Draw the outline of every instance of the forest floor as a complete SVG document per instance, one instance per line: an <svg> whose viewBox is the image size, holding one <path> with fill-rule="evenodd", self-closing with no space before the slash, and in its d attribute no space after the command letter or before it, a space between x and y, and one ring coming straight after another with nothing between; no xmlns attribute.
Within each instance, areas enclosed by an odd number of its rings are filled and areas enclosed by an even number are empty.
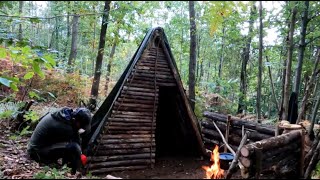
<svg viewBox="0 0 320 180"><path fill-rule="evenodd" d="M80 179L87 179L91 176L84 176L77 172L77 175L71 175L69 171L64 169L57 169L53 170L53 165L50 169L43 165L38 163L28 157L27 152L27 144L31 136L31 133L24 135L16 134L10 130L11 122L8 120L0 120L0 179L30 179L34 178L39 179L39 178ZM205 179L205 172L202 168L203 165L209 165L209 159L201 160L200 158L174 157L170 157L166 158L157 158L154 168L151 169L126 171L110 173L113 176L125 179L197 179ZM30 108L37 111L41 107L33 106ZM105 178L106 174L101 176L91 178ZM49 108L41 106L42 111Z"/></svg>

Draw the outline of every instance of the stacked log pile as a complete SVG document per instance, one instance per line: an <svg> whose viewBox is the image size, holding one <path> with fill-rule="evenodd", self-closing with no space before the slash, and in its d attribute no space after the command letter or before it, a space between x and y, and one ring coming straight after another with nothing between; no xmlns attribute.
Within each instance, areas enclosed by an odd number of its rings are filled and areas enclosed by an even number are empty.
<svg viewBox="0 0 320 180"><path fill-rule="evenodd" d="M282 135L283 129L279 129L269 125L265 125L229 116L211 112L205 112L203 116L207 118L201 122L203 139L205 145L209 150L216 145L222 146L223 144L221 136L215 127L215 124L221 132L226 133L228 121L230 121L228 144L236 151L245 132L248 132L248 140L240 150L239 162L240 162L249 174L249 176L243 176L243 178L250 178L255 176L257 179L262 173L265 174L271 172L275 176L280 178L283 177L303 177L304 160L304 148L305 130L296 130L289 132L284 132Z"/></svg>
<svg viewBox="0 0 320 180"><path fill-rule="evenodd" d="M287 133L274 137L248 144L241 148L241 155L239 159L246 169L247 167L252 176L254 174L258 176L264 171L272 170L276 176L282 177L288 175L290 175L294 177L298 177L302 175L300 171L303 164L301 164L302 160L304 156L303 151L303 140L302 142L303 134L303 130L296 130L291 132ZM260 153L261 157L258 157ZM261 151L258 153L256 152Z"/></svg>
<svg viewBox="0 0 320 180"><path fill-rule="evenodd" d="M229 142L227 143L233 148L231 149L236 150L239 145L243 135L245 131L249 131L248 138L248 143L270 138L275 136L276 128L272 126L268 125L263 125L235 117L231 117L230 119L229 134L228 138ZM216 124L221 132L226 132L227 126L228 116L222 114L211 112L204 112L205 119L201 121L202 133L204 142L207 149L211 150L214 145L222 146L223 144L221 137L215 127L212 121Z"/></svg>

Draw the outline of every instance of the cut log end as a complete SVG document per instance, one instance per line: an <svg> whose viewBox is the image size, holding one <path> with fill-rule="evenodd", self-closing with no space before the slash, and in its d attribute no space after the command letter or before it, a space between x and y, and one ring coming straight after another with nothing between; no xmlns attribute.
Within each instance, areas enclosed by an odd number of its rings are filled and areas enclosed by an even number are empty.
<svg viewBox="0 0 320 180"><path fill-rule="evenodd" d="M248 157L250 154L249 150L247 149L248 148L242 147L240 151L242 156L244 157Z"/></svg>

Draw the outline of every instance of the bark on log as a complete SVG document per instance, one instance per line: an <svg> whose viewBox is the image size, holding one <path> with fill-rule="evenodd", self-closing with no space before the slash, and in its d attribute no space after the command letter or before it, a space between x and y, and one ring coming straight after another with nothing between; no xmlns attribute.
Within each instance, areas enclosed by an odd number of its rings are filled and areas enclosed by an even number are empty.
<svg viewBox="0 0 320 180"><path fill-rule="evenodd" d="M112 113L115 114L131 115L142 116L152 116L153 115L152 112L137 112L123 111L117 111L113 110Z"/></svg>
<svg viewBox="0 0 320 180"><path fill-rule="evenodd" d="M100 156L88 157L88 162L92 162L90 163L97 162L114 161L125 160L138 159L142 159L153 158L155 157L155 153L143 153L141 154L134 154L122 155L106 156Z"/></svg>
<svg viewBox="0 0 320 180"><path fill-rule="evenodd" d="M124 94L132 95L139 96L143 96L154 97L154 96L158 97L158 93L152 93L140 92L132 91L128 90L130 91L126 90L122 90L121 93Z"/></svg>
<svg viewBox="0 0 320 180"><path fill-rule="evenodd" d="M135 126L127 127L121 126L109 125L108 128L108 130L113 130L111 131L115 130L119 130L123 131L130 130L152 130L150 129L155 130L156 128L155 126L151 127L152 126L148 127Z"/></svg>
<svg viewBox="0 0 320 180"><path fill-rule="evenodd" d="M148 143L152 141L154 144L155 140L155 139L150 140L152 139L150 138L135 138L133 139L102 139L97 142L99 142L105 144L109 144L124 143Z"/></svg>
<svg viewBox="0 0 320 180"><path fill-rule="evenodd" d="M308 166L313 155L319 142L320 138L317 136L315 140L314 140L310 149L306 155L305 154L304 168L304 172L307 168L307 166Z"/></svg>
<svg viewBox="0 0 320 180"><path fill-rule="evenodd" d="M155 133L154 129L153 131L150 130L149 132L148 130L142 131L138 130L140 131L136 130L138 131L123 130L113 130L108 132L110 133L108 134L153 134Z"/></svg>
<svg viewBox="0 0 320 180"><path fill-rule="evenodd" d="M127 98L141 100L154 100L154 97L150 96L144 96L129 94L120 94L120 96L118 97L123 98ZM158 98L157 96L156 101Z"/></svg>
<svg viewBox="0 0 320 180"><path fill-rule="evenodd" d="M285 146L270 150L266 151L264 151L263 155L264 159L268 159L274 157L274 156L278 156L280 154L291 152L297 150L295 149L300 149L299 142L300 144L300 139L299 141L290 143L290 144L285 145Z"/></svg>
<svg viewBox="0 0 320 180"><path fill-rule="evenodd" d="M224 145L222 141L221 142L219 141L214 140L204 137L203 138L204 143L208 150L209 149L211 152L214 148L216 144L217 145L220 147L223 147ZM229 143L229 145L235 152L237 149L238 145L234 145ZM208 156L211 156L211 154L208 154Z"/></svg>
<svg viewBox="0 0 320 180"><path fill-rule="evenodd" d="M131 121L127 122L116 122L110 121L108 122L109 126L114 126L125 127L129 127L127 126L132 127L133 125L133 127L137 126L142 127L147 127L156 126L156 123L155 122L151 123L153 122L129 122Z"/></svg>
<svg viewBox="0 0 320 180"><path fill-rule="evenodd" d="M144 165L148 164L155 163L155 160L153 159L135 159L131 160L116 161L104 162L91 163L89 167L89 169L105 168L110 167L118 166L133 165Z"/></svg>
<svg viewBox="0 0 320 180"><path fill-rule="evenodd" d="M151 88L141 88L128 86L124 86L123 89L123 90L134 91L145 92L149 92L154 93L159 91L158 87L157 89Z"/></svg>
<svg viewBox="0 0 320 180"><path fill-rule="evenodd" d="M257 147L255 151L255 176L256 179L260 179L260 176L262 168L262 149L261 147Z"/></svg>
<svg viewBox="0 0 320 180"><path fill-rule="evenodd" d="M275 137L273 137L252 143L245 146L241 149L241 155L245 157L251 156L249 155L253 153L255 147L260 146L264 151L272 149L278 147L283 146L297 140L297 139L301 138L301 135L300 130L296 130L289 133L283 134L279 136Z"/></svg>
<svg viewBox="0 0 320 180"><path fill-rule="evenodd" d="M208 135L212 137L212 139L218 140L218 141L222 142L222 139L219 133L216 131L211 130L207 129L202 129L202 133L206 135ZM241 141L241 137L239 136L230 134L229 137L229 142L231 142L227 144L230 144L239 145Z"/></svg>
<svg viewBox="0 0 320 180"><path fill-rule="evenodd" d="M96 154L96 156L115 155L124 154L131 154L146 153L150 153L151 151L151 149L149 148L140 148L138 149L117 149L101 150L99 148ZM155 148L152 148L152 153L155 153Z"/></svg>
<svg viewBox="0 0 320 180"><path fill-rule="evenodd" d="M102 138L103 139L129 139L144 138L151 138L151 135L145 135L141 134L137 135L131 134L133 135L128 134L130 135L125 134L121 135L115 135L105 134L107 135L103 135Z"/></svg>
<svg viewBox="0 0 320 180"><path fill-rule="evenodd" d="M315 167L319 160L318 157L320 149L320 143L318 143L318 144L313 155L312 156L312 157L309 163L305 172L304 177L306 179L310 179L311 173L315 168Z"/></svg>
<svg viewBox="0 0 320 180"><path fill-rule="evenodd" d="M125 119L129 118L130 120L130 118L135 119L149 119L153 117L152 115L133 115L119 114L113 114L109 117L112 118L127 118Z"/></svg>
<svg viewBox="0 0 320 180"><path fill-rule="evenodd" d="M266 134L261 133L255 130L246 129L250 132L248 138L254 141L257 141L270 138L270 137L274 137L273 136ZM211 121L205 120L201 122L201 124L203 128L215 130L215 128ZM242 131L241 127L231 127L230 134L235 134L242 137ZM226 130L226 124L221 122L216 122L216 124L222 132ZM243 125L242 127L244 127Z"/></svg>
<svg viewBox="0 0 320 180"><path fill-rule="evenodd" d="M151 146L155 146L155 142L151 143L152 142L148 143L150 142L146 143L135 143L119 144L104 144L100 145L99 149L103 150L116 149L132 149L147 148Z"/></svg>
<svg viewBox="0 0 320 180"><path fill-rule="evenodd" d="M275 132L275 128L272 126L265 125L254 122L243 120L239 118L233 117L231 117L231 122L232 126L238 126L240 129L242 125L246 128L255 130L259 132L273 136L274 136ZM210 119L226 123L227 116L222 114L215 113L206 111L205 113L204 111L204 116Z"/></svg>
<svg viewBox="0 0 320 180"><path fill-rule="evenodd" d="M101 162L91 163L89 167L91 169L104 168L117 166L134 165L145 165L155 163L155 160L153 159L133 159L131 160L115 161Z"/></svg>
<svg viewBox="0 0 320 180"><path fill-rule="evenodd" d="M152 121L152 116L150 119L146 119L132 118L128 118L122 117L124 118L108 118L109 121L116 122L130 122L145 123L151 123Z"/></svg>
<svg viewBox="0 0 320 180"><path fill-rule="evenodd" d="M153 105L154 101L152 100L141 100L140 98L140 100L128 98L119 98L118 97L117 102L122 103L122 102L125 103L136 103L148 105Z"/></svg>
<svg viewBox="0 0 320 180"><path fill-rule="evenodd" d="M119 167L103 168L91 170L89 169L90 172L94 175L104 174L112 172L120 171L129 170L135 170L146 169L150 167L151 166L147 166L146 165L142 166L125 166Z"/></svg>

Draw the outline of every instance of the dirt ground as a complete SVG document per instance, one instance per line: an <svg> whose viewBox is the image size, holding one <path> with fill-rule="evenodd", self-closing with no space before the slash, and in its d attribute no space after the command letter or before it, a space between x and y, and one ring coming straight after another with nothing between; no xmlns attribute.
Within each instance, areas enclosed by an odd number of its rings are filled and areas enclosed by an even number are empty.
<svg viewBox="0 0 320 180"><path fill-rule="evenodd" d="M164 158L158 158L153 169L138 170L126 171L110 173L110 175L118 177L125 179L205 179L205 172L202 168L203 165L209 165L209 160L202 160L198 158L186 157L168 157Z"/></svg>
<svg viewBox="0 0 320 180"><path fill-rule="evenodd" d="M9 130L9 128L12 124L6 120L0 120L0 179L30 179L34 178L34 175L43 170L44 166L30 159L26 152L27 144L31 135L31 134L23 136L18 135ZM157 158L153 169L136 170L132 171L126 171L110 173L110 175L126 179L205 179L205 172L202 168L203 165L210 166L209 157L204 160L199 158L185 157L168 157L166 158ZM65 177L69 179L83 179L85 177L78 174L72 175L66 172ZM106 175L98 177L105 179Z"/></svg>

